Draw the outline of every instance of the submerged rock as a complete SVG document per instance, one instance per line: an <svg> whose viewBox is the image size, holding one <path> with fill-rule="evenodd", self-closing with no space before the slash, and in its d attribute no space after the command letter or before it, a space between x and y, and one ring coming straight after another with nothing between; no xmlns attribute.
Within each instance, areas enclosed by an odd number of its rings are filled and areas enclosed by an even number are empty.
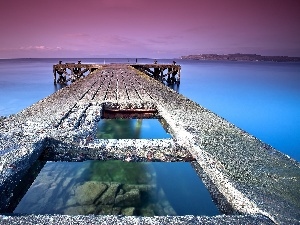
<svg viewBox="0 0 300 225"><path fill-rule="evenodd" d="M69 215L80 215L95 214L96 210L96 207L93 205L83 205L81 206L74 206L67 208L64 210L64 214Z"/></svg>
<svg viewBox="0 0 300 225"><path fill-rule="evenodd" d="M130 207L128 208L124 208L122 211L122 215L127 216L134 216L135 214L135 208L134 207Z"/></svg>
<svg viewBox="0 0 300 225"><path fill-rule="evenodd" d="M88 205L93 203L104 193L107 188L107 185L103 183L95 181L89 181L79 186L75 189L75 197L77 201L78 204L83 205Z"/></svg>
<svg viewBox="0 0 300 225"><path fill-rule="evenodd" d="M133 189L129 191L122 195L117 195L115 200L115 204L119 206L138 206L141 202L140 191L137 189Z"/></svg>
<svg viewBox="0 0 300 225"><path fill-rule="evenodd" d="M96 214L105 215L112 215L112 211L113 207L112 205L101 205L97 207L98 213Z"/></svg>
<svg viewBox="0 0 300 225"><path fill-rule="evenodd" d="M137 189L141 191L139 192L150 192L156 189L157 188L156 184L124 184L123 187L123 189L127 192L133 189Z"/></svg>
<svg viewBox="0 0 300 225"><path fill-rule="evenodd" d="M115 197L120 187L120 184L118 183L111 183L108 188L105 192L96 202L96 204L109 205L113 205L115 201Z"/></svg>

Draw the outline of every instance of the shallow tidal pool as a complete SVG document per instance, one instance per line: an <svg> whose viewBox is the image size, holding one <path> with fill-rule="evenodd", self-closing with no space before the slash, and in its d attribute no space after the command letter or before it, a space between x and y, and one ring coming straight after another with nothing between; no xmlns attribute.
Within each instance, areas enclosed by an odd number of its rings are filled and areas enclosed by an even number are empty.
<svg viewBox="0 0 300 225"><path fill-rule="evenodd" d="M210 216L220 214L209 193L191 165L191 163L185 162L143 162L103 161L90 160L81 162L47 162L42 169L24 196L14 210L13 213L38 214L52 214L85 215L89 214L110 215L163 216L172 215L205 215Z"/></svg>

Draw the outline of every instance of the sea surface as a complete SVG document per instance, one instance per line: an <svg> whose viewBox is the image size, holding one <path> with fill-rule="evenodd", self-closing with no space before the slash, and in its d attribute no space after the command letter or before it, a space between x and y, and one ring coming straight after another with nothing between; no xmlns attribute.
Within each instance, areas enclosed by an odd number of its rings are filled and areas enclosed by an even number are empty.
<svg viewBox="0 0 300 225"><path fill-rule="evenodd" d="M178 59L176 63L182 65L181 76L181 83L179 87L175 85L173 89L229 121L244 130L300 162L300 63L256 62L222 61L208 61L182 60ZM0 116L7 116L18 112L54 92L61 87L53 85L53 71L52 66L60 60L64 63L82 61L82 63L135 63L135 59L124 59L0 59ZM152 63L154 59L138 59L138 63ZM158 63L171 63L173 59L158 60Z"/></svg>

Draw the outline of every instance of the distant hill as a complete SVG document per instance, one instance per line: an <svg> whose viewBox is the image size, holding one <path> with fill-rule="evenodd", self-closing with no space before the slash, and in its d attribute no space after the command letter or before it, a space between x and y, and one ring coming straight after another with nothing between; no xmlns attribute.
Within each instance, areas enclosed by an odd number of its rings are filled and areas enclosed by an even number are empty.
<svg viewBox="0 0 300 225"><path fill-rule="evenodd" d="M216 54L205 54L193 55L183 56L179 57L182 59L201 60L221 60L240 61L266 61L285 62L300 62L300 57L277 56L265 56L254 54L245 54L237 53L235 54L226 54L222 55Z"/></svg>

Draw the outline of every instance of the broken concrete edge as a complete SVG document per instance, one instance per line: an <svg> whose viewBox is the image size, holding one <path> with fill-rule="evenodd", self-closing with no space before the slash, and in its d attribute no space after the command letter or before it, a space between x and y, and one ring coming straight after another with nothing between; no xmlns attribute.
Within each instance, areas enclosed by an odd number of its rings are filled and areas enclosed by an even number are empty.
<svg viewBox="0 0 300 225"><path fill-rule="evenodd" d="M147 140L131 139L124 139L94 140L86 145L70 143L68 143L53 139L49 139L48 144L42 154L42 160L57 161L73 161L96 160L120 160L130 162L146 162L151 161L166 162L189 161L195 160L191 156L191 154L186 150L181 148L175 144L172 139L156 139L158 140L151 139Z"/></svg>
<svg viewBox="0 0 300 225"><path fill-rule="evenodd" d="M30 145L20 147L14 151L12 151L0 157L1 161L0 182L0 194L1 192L0 201L0 213L4 210L9 203L12 197L12 193L14 189L17 185L19 181L26 173L32 164L37 160L45 146L46 139L42 139Z"/></svg>

